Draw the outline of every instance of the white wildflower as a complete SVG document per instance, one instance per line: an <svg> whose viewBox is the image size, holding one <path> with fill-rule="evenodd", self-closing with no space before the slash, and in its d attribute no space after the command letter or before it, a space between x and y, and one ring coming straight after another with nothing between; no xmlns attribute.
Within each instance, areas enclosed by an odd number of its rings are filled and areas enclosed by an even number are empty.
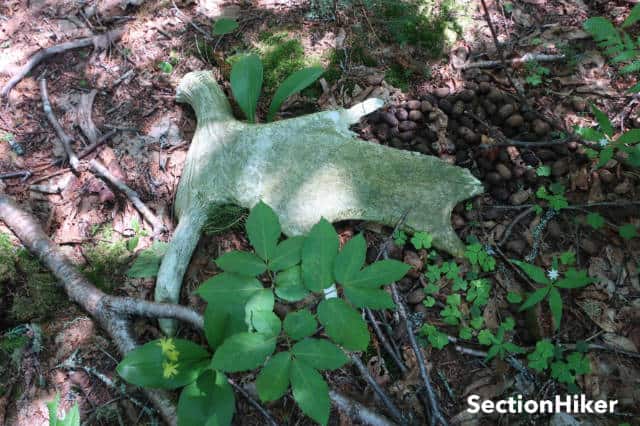
<svg viewBox="0 0 640 426"><path fill-rule="evenodd" d="M558 270L554 269L552 269L547 271L547 275L550 280L554 281L558 279L559 275L559 274Z"/></svg>
<svg viewBox="0 0 640 426"><path fill-rule="evenodd" d="M603 139L600 139L598 143L599 143L600 147L604 147L608 145L609 143L609 141L605 138L601 138Z"/></svg>

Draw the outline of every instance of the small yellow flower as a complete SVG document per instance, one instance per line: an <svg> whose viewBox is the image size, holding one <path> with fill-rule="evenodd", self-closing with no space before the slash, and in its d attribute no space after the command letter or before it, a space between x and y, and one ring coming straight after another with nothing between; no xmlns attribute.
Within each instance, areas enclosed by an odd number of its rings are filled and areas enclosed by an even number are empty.
<svg viewBox="0 0 640 426"><path fill-rule="evenodd" d="M163 368L163 378L168 379L176 375L177 375L178 371L177 371L179 364L174 364L170 362L163 362L162 366Z"/></svg>
<svg viewBox="0 0 640 426"><path fill-rule="evenodd" d="M179 351L175 350L170 350L165 352L166 357L170 360L170 361L175 362L178 360L179 356Z"/></svg>
<svg viewBox="0 0 640 426"><path fill-rule="evenodd" d="M174 344L172 338L161 338L157 344L161 347L162 351L163 354L167 354L168 352L172 352L176 349Z"/></svg>

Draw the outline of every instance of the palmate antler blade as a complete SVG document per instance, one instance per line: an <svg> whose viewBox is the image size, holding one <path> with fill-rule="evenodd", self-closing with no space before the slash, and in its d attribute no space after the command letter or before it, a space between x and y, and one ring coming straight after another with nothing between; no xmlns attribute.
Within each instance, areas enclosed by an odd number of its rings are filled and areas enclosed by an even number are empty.
<svg viewBox="0 0 640 426"><path fill-rule="evenodd" d="M361 219L393 225L408 211L405 223L408 230L430 232L436 247L459 256L464 246L451 228L451 212L456 203L482 192L482 185L466 170L448 164L436 158L358 140L349 129L350 125L382 106L382 100L370 99L349 109L322 112L273 123L252 125L239 122L233 118L228 101L209 72L197 72L185 75L178 89L178 100L190 104L197 114L198 124L188 155L176 198L176 208L179 224L160 269L156 290L156 300L177 302L182 278L205 221L207 210L213 205L235 204L250 208L261 199L271 206L278 215L284 232L289 236L304 233L322 217L332 221L351 219ZM169 323L162 323L165 333L174 331Z"/></svg>

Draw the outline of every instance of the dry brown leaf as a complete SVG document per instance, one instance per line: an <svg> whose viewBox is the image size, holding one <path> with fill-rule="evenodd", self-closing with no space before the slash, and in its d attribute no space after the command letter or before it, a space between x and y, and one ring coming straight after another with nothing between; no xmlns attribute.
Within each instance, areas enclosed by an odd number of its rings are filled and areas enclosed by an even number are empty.
<svg viewBox="0 0 640 426"><path fill-rule="evenodd" d="M582 300L577 300L576 304L586 313L589 318L603 330L607 332L614 333L619 330L620 326L615 320L616 315L614 309L609 308L607 304L601 301L590 299L584 299Z"/></svg>

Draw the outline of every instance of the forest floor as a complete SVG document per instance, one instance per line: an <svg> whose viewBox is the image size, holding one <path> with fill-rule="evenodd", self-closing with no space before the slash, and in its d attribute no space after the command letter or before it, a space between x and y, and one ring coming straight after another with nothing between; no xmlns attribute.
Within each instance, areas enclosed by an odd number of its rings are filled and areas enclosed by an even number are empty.
<svg viewBox="0 0 640 426"><path fill-rule="evenodd" d="M401 2L363 1L314 2L267 0L229 2L165 1L130 2L124 11L114 1L86 2L40 0L28 2L6 0L0 6L0 85L4 85L38 49L122 27L122 38L103 49L72 49L43 61L13 89L0 108L0 174L29 170L28 177L0 178L0 189L36 214L47 233L96 286L110 293L153 299L154 279L132 279L125 274L138 253L152 244L151 229L128 200L88 172L74 174L64 162L64 149L44 115L37 77L45 75L54 112L79 151L88 144L77 125L81 95L97 90L91 117L102 134L113 131L103 146L91 153L128 184L173 228L172 202L196 123L192 110L174 101L175 88L183 75L194 70L213 69L229 96L229 57L250 50L259 53L265 65L265 84L258 115L264 119L271 95L285 76L304 66L321 64L326 70L321 82L286 101L279 118L352 105L372 96L384 99L387 105L353 128L365 140L438 157L469 170L485 184L486 193L456 207L451 221L462 240L472 245L477 242L497 261L493 271L475 271L467 259L456 260L462 275L485 278L493 285L482 315L486 329L496 330L507 317L515 317L514 343L532 349L542 338L569 344L584 341L606 349L588 351L589 373L576 374L575 385L592 399L619 399L619 410L615 416L479 416L466 413L466 395L475 394L490 400L521 392L539 400L563 391L567 384L498 358L489 361L472 352L488 348L473 342L436 349L424 339L424 351L444 414L455 424L639 424L640 420L640 237L640 169L628 166L621 151L599 168L587 155L584 144L567 139L574 126L597 127L591 103L609 116L616 134L640 127L640 101L626 90L636 83L633 74L621 75L582 27L587 17L604 16L619 26L629 13L631 2L591 2L556 0L492 1L487 4L498 41L498 51L479 0L439 1L421 15ZM60 393L64 410L78 401L85 424L152 424L154 417L131 402L142 398L133 387L124 395L99 377L116 380L117 351L95 324L55 286L55 279L22 249L13 234L0 223L0 425L47 425L46 403ZM529 279L507 259L527 260L546 270L557 269L556 260L574 258L576 268L599 280L593 285L564 293L564 317L557 331L546 303L524 313L508 300L531 289ZM446 254L415 246L396 234L398 243L389 255L415 267L399 284L418 328L425 323L458 337L457 328L444 323L438 309L426 308L425 273L449 259ZM376 340L365 357L371 373L404 410L423 413L415 392L419 384L418 368L393 313L380 315L391 327L410 372L402 378ZM210 233L201 239L186 275L182 303L202 307L194 288L218 271L212 260L229 250L249 247L242 228ZM378 404L372 391L350 366L328 374L330 385L371 406ZM382 238L393 231L351 222L335 224L344 241L363 228L374 256ZM289 397L267 407L282 424L311 424ZM235 424L262 424L261 415L244 400L239 399ZM501 54L507 62L528 54L565 55L563 59L501 67ZM239 29L227 36L212 36L212 23L221 16L238 19ZM135 330L140 342L160 337L157 324L138 319ZM346 415L334 410L330 424L355 424ZM445 112L446 122L433 123L436 111ZM436 296L436 306L445 306L445 291ZM439 276L434 280L450 291L450 282ZM566 201L568 207L554 210L548 206ZM475 67L477 61L493 61L493 66ZM448 143L437 143L439 132L444 132ZM188 328L181 333L197 338Z"/></svg>

